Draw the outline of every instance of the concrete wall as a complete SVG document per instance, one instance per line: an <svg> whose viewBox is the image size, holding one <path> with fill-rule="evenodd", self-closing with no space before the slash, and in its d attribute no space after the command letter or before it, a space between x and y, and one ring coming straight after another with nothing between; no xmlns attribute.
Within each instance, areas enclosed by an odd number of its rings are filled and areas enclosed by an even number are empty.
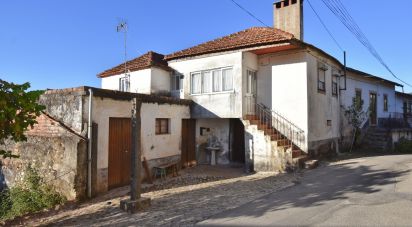
<svg viewBox="0 0 412 227"><path fill-rule="evenodd" d="M198 148L197 161L201 164L210 164L210 155L205 148L209 146L208 143L209 140L215 141L215 144L219 146L222 149L216 154L217 158L217 164L229 164L229 156L230 138L230 119L196 119L196 144ZM200 128L204 128L207 130L203 130L203 135L200 134Z"/></svg>
<svg viewBox="0 0 412 227"><path fill-rule="evenodd" d="M148 160L151 169L150 163L161 163L161 159L171 157L174 161L176 155L181 155L181 125L182 119L186 119L190 118L190 110L188 106L180 105L161 104L153 103L143 103L141 108L142 136L142 156ZM93 97L93 122L98 123L97 164L97 192L102 192L107 191L108 175L109 119L110 117L123 118L130 118L132 105L130 101L115 100L110 98ZM155 135L155 118L170 118L170 134L162 135ZM84 106L89 105L86 99ZM87 116L87 111L85 111L84 116Z"/></svg>
<svg viewBox="0 0 412 227"><path fill-rule="evenodd" d="M242 121L245 126L245 150L246 158L245 163L247 171L274 171L283 172L289 167L293 167L291 149L285 149L285 147L278 147L276 142L271 140L270 136L265 135L263 131L259 130L256 125L252 125L247 121Z"/></svg>
<svg viewBox="0 0 412 227"><path fill-rule="evenodd" d="M307 84L308 100L308 132L309 130L308 139L308 144L309 152L313 152L317 155L336 151L338 144L338 140L340 136L340 126L341 116L339 94L335 95L332 94L332 79L333 71L337 71L341 70L340 65L328 58L326 58L315 52L306 53L308 76ZM319 67L318 62L322 63L328 68L325 72L325 92L318 91L318 69ZM339 79L337 79L338 85L339 90ZM330 125L328 125L328 120L330 121Z"/></svg>
<svg viewBox="0 0 412 227"><path fill-rule="evenodd" d="M171 87L171 77L170 72L164 70L159 68L153 67L151 69L151 94L166 94L170 93Z"/></svg>
<svg viewBox="0 0 412 227"><path fill-rule="evenodd" d="M226 54L205 56L195 58L171 61L169 62L169 66L183 75L184 75L183 87L184 91L184 98L193 100L195 104L192 110L192 118L242 118L242 112L242 52L235 52ZM191 73L196 71L214 69L224 67L233 67L234 83L234 91L206 94L191 94L190 84L191 80Z"/></svg>
<svg viewBox="0 0 412 227"><path fill-rule="evenodd" d="M0 159L0 173L4 175L6 187L12 187L22 182L24 178L26 168L30 166L38 171L43 180L52 186L69 200L79 199L84 198L86 193L87 161L87 144L86 140L74 134L63 127L56 121L43 114L37 118L38 123L26 133L28 141L16 143L8 141L2 148L13 151L14 154L20 155L20 158L6 159Z"/></svg>
<svg viewBox="0 0 412 227"><path fill-rule="evenodd" d="M134 92L138 93L149 94L151 93L152 77L152 71L149 67L149 69L145 69L137 71L131 72L130 75L130 92ZM119 75L116 75L102 78L101 81L101 88L106 89L115 90L119 90L119 79L125 75L123 74Z"/></svg>
<svg viewBox="0 0 412 227"><path fill-rule="evenodd" d="M307 59L304 52L289 51L282 53L265 55L259 56L259 70L257 74L257 82L258 86L257 91L257 102L262 103L273 110L277 111L303 130L308 134L308 90ZM303 145L302 149L305 150L306 145Z"/></svg>

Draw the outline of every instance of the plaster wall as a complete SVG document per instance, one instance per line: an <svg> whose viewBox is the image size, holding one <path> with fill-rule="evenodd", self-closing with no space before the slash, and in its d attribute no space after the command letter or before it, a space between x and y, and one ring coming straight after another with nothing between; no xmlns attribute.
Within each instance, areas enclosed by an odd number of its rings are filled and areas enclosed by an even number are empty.
<svg viewBox="0 0 412 227"><path fill-rule="evenodd" d="M214 141L218 144L221 149L216 155L217 164L229 164L230 130L230 119L196 119L196 144L198 148L197 161L201 164L210 164L210 155L205 148L208 147L208 140ZM201 136L201 128L204 128L203 133Z"/></svg>
<svg viewBox="0 0 412 227"><path fill-rule="evenodd" d="M183 83L184 99L190 99L194 101L194 105L192 109L192 118L241 118L242 116L242 52L232 52L234 53L229 53L217 55L204 56L180 60L176 60L168 62L170 67L182 74L184 76ZM190 83L191 85L191 73L203 70L207 70L219 68L223 68L224 67L233 67L234 90L232 91L207 94L191 94Z"/></svg>
<svg viewBox="0 0 412 227"><path fill-rule="evenodd" d="M149 94L151 93L152 77L152 69L148 68L150 69L145 69L137 71L131 72L130 73L130 92ZM119 90L119 79L125 75L123 74L119 74L121 75L116 75L102 78L101 81L101 86L103 89L118 90Z"/></svg>
<svg viewBox="0 0 412 227"><path fill-rule="evenodd" d="M259 68L257 75L257 102L261 103L284 116L293 123L305 132L307 138L308 130L308 87L307 82L308 78L307 73L307 59L304 52L291 51L287 52L259 56L258 62ZM306 143L304 141L302 149L306 150Z"/></svg>
<svg viewBox="0 0 412 227"><path fill-rule="evenodd" d="M149 161L182 154L181 153L181 125L182 119L190 118L190 110L188 106L182 105L177 105L150 103L142 103L141 111L142 155ZM131 114L132 102L125 100L116 100L108 98L93 97L93 122L98 124L97 160L97 191L102 192L107 190L108 175L109 129L109 117L122 118L130 118ZM155 118L170 118L170 134L160 135L155 135ZM88 101L86 98L85 105L88 106ZM87 116L87 111L85 111L84 116Z"/></svg>

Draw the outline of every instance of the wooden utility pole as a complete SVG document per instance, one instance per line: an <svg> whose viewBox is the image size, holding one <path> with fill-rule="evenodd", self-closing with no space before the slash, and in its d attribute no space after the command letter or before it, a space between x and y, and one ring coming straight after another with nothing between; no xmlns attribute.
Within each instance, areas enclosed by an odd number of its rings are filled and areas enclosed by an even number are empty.
<svg viewBox="0 0 412 227"><path fill-rule="evenodd" d="M130 199L121 201L120 205L121 209L126 211L129 213L134 213L147 207L150 206L150 198L141 198L141 179L140 181L142 171L141 150L141 111L142 101L134 97L132 103L131 119L132 125L131 152L131 183L130 188L131 192L130 195Z"/></svg>

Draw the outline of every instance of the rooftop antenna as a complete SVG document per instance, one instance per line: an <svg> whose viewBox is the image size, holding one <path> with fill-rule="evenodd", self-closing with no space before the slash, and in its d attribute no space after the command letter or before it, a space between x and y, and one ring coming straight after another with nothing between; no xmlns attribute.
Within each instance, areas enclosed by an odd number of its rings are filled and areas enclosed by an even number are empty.
<svg viewBox="0 0 412 227"><path fill-rule="evenodd" d="M124 36L124 73L128 83L130 83L128 71L127 66L127 34L128 28L127 23L125 20L121 20L117 26L116 29L117 32L123 32ZM130 86L128 85L126 90L128 91Z"/></svg>

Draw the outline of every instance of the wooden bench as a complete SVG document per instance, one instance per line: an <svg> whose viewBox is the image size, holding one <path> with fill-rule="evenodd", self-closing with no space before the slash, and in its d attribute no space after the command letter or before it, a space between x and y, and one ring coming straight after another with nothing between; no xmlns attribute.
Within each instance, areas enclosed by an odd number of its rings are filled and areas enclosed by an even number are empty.
<svg viewBox="0 0 412 227"><path fill-rule="evenodd" d="M154 169L154 176L155 180L159 175L161 179L165 179L167 174L167 170L170 168L174 178L175 177L178 176L178 170L179 162L175 162L173 163L167 164L155 167L153 167Z"/></svg>

